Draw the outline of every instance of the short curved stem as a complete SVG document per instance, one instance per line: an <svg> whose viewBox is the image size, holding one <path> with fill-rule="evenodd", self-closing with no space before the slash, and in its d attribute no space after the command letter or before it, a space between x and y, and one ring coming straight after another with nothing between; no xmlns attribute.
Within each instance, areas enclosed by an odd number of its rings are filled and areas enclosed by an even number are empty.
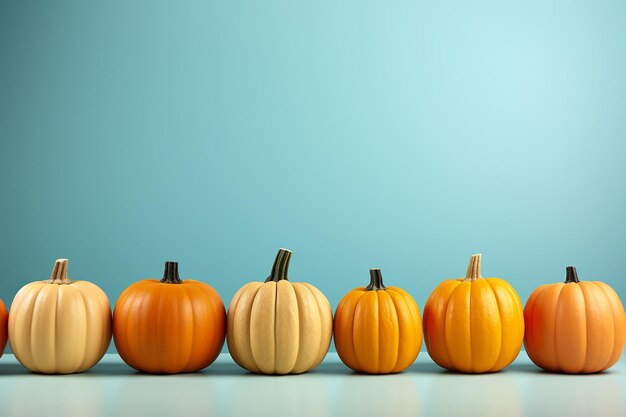
<svg viewBox="0 0 626 417"><path fill-rule="evenodd" d="M71 280L68 277L68 259L57 259L53 268L50 278L48 282L56 284L70 284Z"/></svg>
<svg viewBox="0 0 626 417"><path fill-rule="evenodd" d="M170 261L165 261L165 265L163 278L159 281L162 283L173 284L182 284L183 281L180 279L178 269L178 262Z"/></svg>
<svg viewBox="0 0 626 417"><path fill-rule="evenodd" d="M577 283L580 281L579 280L576 269L574 266L567 266L566 269L566 278L565 283Z"/></svg>
<svg viewBox="0 0 626 417"><path fill-rule="evenodd" d="M465 280L472 281L476 279L482 278L481 273L481 254L475 254L471 255L470 259L465 278Z"/></svg>
<svg viewBox="0 0 626 417"><path fill-rule="evenodd" d="M287 249L281 248L278 252L274 262L270 276L264 282L268 282L272 281L277 282L281 280L288 280L288 272L289 264L292 253L292 251Z"/></svg>
<svg viewBox="0 0 626 417"><path fill-rule="evenodd" d="M367 291L385 290L386 288L383 283L382 274L380 268L370 268L370 284L366 288Z"/></svg>

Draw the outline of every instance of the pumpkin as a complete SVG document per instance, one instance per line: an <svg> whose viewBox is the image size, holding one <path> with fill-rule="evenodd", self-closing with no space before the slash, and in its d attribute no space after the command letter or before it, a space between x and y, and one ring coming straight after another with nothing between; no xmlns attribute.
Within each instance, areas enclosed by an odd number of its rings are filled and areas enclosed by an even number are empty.
<svg viewBox="0 0 626 417"><path fill-rule="evenodd" d="M116 304L113 317L114 343L122 359L130 366L143 372L159 374L168 374L197 371L208 366L216 359L223 345L225 336L225 309L219 294L208 284L191 279L181 280L179 275L177 262L167 261L162 279L144 279L133 284L123 291Z"/></svg>
<svg viewBox="0 0 626 417"><path fill-rule="evenodd" d="M397 287L385 287L380 269L370 269L370 284L366 287L359 287L352 290L340 301L335 314L334 323L334 342L339 357L347 366L356 371L373 374L384 374L401 372L412 364L418 356L422 341L422 333L419 309L417 304L407 292Z"/></svg>
<svg viewBox="0 0 626 417"><path fill-rule="evenodd" d="M4 351L7 341L8 335L7 331L8 321L8 313L4 303L0 299L0 358Z"/></svg>
<svg viewBox="0 0 626 417"><path fill-rule="evenodd" d="M620 357L626 337L626 319L623 305L615 291L608 285L602 282L579 281L575 267L567 266L565 282L542 285L533 292L526 303L524 314L526 322L525 345L526 351L532 361L538 366L549 371L569 373L592 373L606 370L615 364Z"/></svg>
<svg viewBox="0 0 626 417"><path fill-rule="evenodd" d="M99 287L90 282L82 280L73 281L68 278L68 259L57 259L49 280L29 283L20 289L16 295L11 306L8 325L10 346L15 356L22 365L34 372L50 374L65 374L85 371L97 363L107 350L111 337L111 310L107 296Z"/></svg>
<svg viewBox="0 0 626 417"><path fill-rule="evenodd" d="M522 306L519 296L509 283L499 278L481 278L481 254L471 255L465 278L445 280L432 293L425 304L423 317L424 337L428 353L439 366L450 370L467 373L496 372L506 367L517 357L523 341L524 331L524 323Z"/></svg>
<svg viewBox="0 0 626 417"><path fill-rule="evenodd" d="M229 351L234 361L242 367L254 373L277 374L301 373L316 367L324 358L328 350L332 335L332 313L330 305L325 296L311 284L288 281L288 267L292 252L286 249L279 249L270 276L263 282L250 282L237 291L230 304L228 312L227 342Z"/></svg>

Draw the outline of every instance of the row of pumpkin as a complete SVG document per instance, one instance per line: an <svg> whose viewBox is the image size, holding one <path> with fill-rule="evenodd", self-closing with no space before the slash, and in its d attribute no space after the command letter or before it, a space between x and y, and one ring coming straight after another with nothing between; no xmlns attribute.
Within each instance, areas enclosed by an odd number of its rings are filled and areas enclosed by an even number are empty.
<svg viewBox="0 0 626 417"><path fill-rule="evenodd" d="M27 284L16 294L9 314L0 300L0 349L4 349L8 337L13 353L26 368L39 373L71 373L86 371L100 360L109 346L111 335L122 359L133 368L150 373L176 373L197 371L210 365L218 355L226 338L230 354L236 363L251 372L269 374L303 373L316 367L326 355L333 335L338 355L347 366L358 372L380 374L402 372L417 359L424 338L429 355L441 367L464 373L494 372L506 368L517 356L524 341L529 358L538 366L553 372L592 373L607 369L619 360L626 337L626 317L621 301L613 289L603 282L579 282L575 268L567 267L566 282L543 285L534 291L523 309L519 296L510 284L500 278L482 278L481 273L481 255L472 255L465 277L443 281L432 293L426 303L422 322L417 303L401 288L384 285L380 269L371 269L369 286L352 289L340 302L333 317L330 304L322 292L309 283L288 281L288 270L291 251L280 248L268 279L263 282L249 282L233 296L227 315L221 297L212 287L200 281L180 279L177 262L166 262L163 278L142 280L128 287L117 301L113 315L106 294L92 282L68 279L66 258L57 260L49 280Z"/></svg>

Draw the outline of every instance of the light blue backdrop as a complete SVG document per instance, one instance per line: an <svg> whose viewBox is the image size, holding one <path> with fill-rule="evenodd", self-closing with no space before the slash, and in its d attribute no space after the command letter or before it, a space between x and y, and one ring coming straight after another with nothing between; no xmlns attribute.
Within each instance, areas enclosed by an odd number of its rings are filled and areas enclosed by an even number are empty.
<svg viewBox="0 0 626 417"><path fill-rule="evenodd" d="M582 279L603 279L626 298L626 2L560 2L421 4L417 2L241 2L54 2L4 2L0 7L0 89L2 281L0 295L7 305L23 283L48 278L55 258L69 257L71 278L93 280L105 290L113 303L125 287L140 278L161 276L164 260L179 260L182 276L205 280L217 289L226 303L244 282L266 278L278 246L293 249L291 279L309 281L326 293L333 307L350 288L367 283L369 267L381 267L387 284L405 287L422 307L429 293L442 279L464 275L469 254L483 252L484 275L509 279L524 301L538 284L563 280L565 265L576 264Z"/></svg>

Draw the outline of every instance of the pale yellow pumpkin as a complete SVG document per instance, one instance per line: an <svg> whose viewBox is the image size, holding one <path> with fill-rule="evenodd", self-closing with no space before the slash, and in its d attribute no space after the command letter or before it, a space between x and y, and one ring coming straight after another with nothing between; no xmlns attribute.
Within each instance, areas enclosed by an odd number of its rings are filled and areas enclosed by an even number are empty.
<svg viewBox="0 0 626 417"><path fill-rule="evenodd" d="M327 298L315 287L307 283L288 282L287 274L291 251L280 248L271 273L265 282L251 282L242 287L235 295L230 305L227 318L227 341L230 354L238 365L252 372L270 374L295 374L305 372L317 366L324 358L328 350L332 335L332 310Z"/></svg>
<svg viewBox="0 0 626 417"><path fill-rule="evenodd" d="M17 359L27 368L35 372L50 374L65 374L85 371L93 366L101 359L109 345L111 337L111 311L108 299L104 292L96 285L87 281L70 281L67 275L68 259L58 259L55 264L50 280L30 283L21 288L15 297L10 309L8 330L11 349Z"/></svg>

